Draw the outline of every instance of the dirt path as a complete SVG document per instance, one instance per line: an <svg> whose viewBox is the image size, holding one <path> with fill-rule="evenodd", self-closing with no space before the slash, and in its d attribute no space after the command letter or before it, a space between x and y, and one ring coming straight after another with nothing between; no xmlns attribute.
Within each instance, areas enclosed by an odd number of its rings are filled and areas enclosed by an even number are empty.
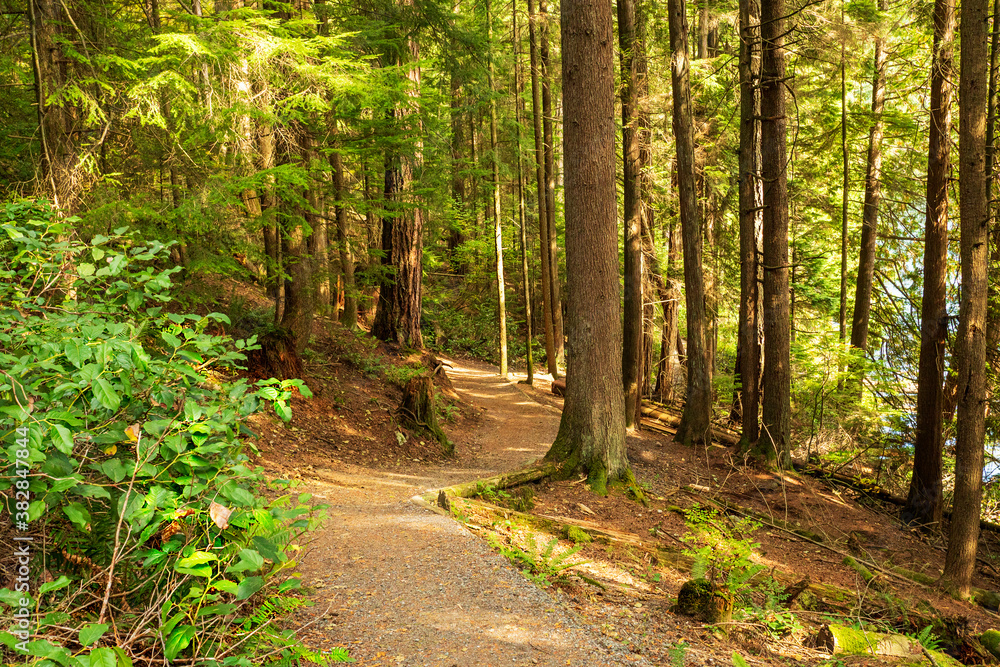
<svg viewBox="0 0 1000 667"><path fill-rule="evenodd" d="M330 505L329 517L300 568L305 586L315 590L315 606L299 613L303 637L314 647L348 646L359 665L378 666L490 667L502 665L649 665L589 627L546 592L537 588L480 539L455 521L414 505L408 498L428 490L516 468L545 454L558 429L558 411L529 399L487 365L453 361L449 376L462 399L486 409L481 426L469 435L454 434L459 456L453 466L414 466L405 473L361 468L316 469L308 486L320 500Z"/></svg>

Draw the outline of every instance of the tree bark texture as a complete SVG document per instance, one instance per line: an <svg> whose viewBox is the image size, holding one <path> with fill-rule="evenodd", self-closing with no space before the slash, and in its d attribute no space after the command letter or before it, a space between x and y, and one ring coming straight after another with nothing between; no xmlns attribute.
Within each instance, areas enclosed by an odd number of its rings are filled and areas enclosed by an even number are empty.
<svg viewBox="0 0 1000 667"><path fill-rule="evenodd" d="M544 327L547 369L555 380L559 375L555 341L555 330L553 316L553 301L551 291L551 250L549 242L546 185L545 175L544 142L541 101L540 64L537 33L540 17L535 11L534 0L528 0L529 24L529 42L531 69L532 101L537 199L543 306L543 323Z"/></svg>
<svg viewBox="0 0 1000 667"><path fill-rule="evenodd" d="M755 452L758 458L775 463L782 468L790 467L790 336L791 324L789 287L787 167L786 148L785 70L784 55L785 6L783 0L761 0L762 73L761 104L762 179L764 184L763 239L763 296L764 348L762 416L762 432Z"/></svg>
<svg viewBox="0 0 1000 667"><path fill-rule="evenodd" d="M622 120L624 251L624 309L623 374L627 428L634 428L640 423L643 376L648 376L644 348L644 312L646 275L648 271L644 261L644 228L648 228L648 190L645 173L649 166L649 116L643 113L640 105L648 87L647 78L644 11L637 0L617 0L619 51L622 84L621 89ZM648 150L641 150L644 143Z"/></svg>
<svg viewBox="0 0 1000 667"><path fill-rule="evenodd" d="M549 247L550 270L549 275L552 307L553 333L556 363L562 362L564 355L564 343L565 339L559 271L557 232L555 217L554 137L551 80L548 33L549 28L546 0L539 0L539 12L541 16L539 35L539 61L541 69L542 117L544 148L544 163L547 228Z"/></svg>
<svg viewBox="0 0 1000 667"><path fill-rule="evenodd" d="M419 139L413 155L386 155L384 208L389 212L383 220L382 240L383 264L391 268L395 275L381 287L372 333L377 338L413 348L423 348L423 341L421 331L422 285L423 213L413 192L414 174L420 160L420 145ZM419 47L411 37L408 41L409 67L407 77L410 83L409 102L396 108L392 114L400 127L419 137L420 125L416 107L420 89Z"/></svg>
<svg viewBox="0 0 1000 667"><path fill-rule="evenodd" d="M348 230L347 208L346 204L347 192L342 158L339 152L334 152L331 156L336 203L335 214L338 245L344 294L344 307L340 314L340 323L352 330L356 328L358 315L358 301L354 275L354 259L349 240Z"/></svg>
<svg viewBox="0 0 1000 667"><path fill-rule="evenodd" d="M558 435L546 458L562 464L562 475L587 472L593 491L604 494L609 481L633 479L626 455L621 359L621 311L620 307L615 174L614 63L611 3L588 0L562 0L562 24L567 273L568 277L568 321L569 345L566 398Z"/></svg>
<svg viewBox="0 0 1000 667"><path fill-rule="evenodd" d="M279 205L285 210L282 238L282 262L286 278L284 284L284 306L280 324L293 333L295 350L298 355L305 349L311 336L316 299L315 288L313 281L314 262L309 247L311 233L307 232L310 216L301 206L282 201ZM298 128L294 135L299 141L299 146L288 145L286 139L280 142L283 161L293 159L293 152L297 147L301 154L296 158L302 163L306 163L310 156L309 143L304 129ZM302 192L302 199L308 202L308 192Z"/></svg>
<svg viewBox="0 0 1000 667"><path fill-rule="evenodd" d="M497 319L500 357L499 372L501 377L508 378L508 357L505 286L503 255L503 238L501 220L501 194L498 141L496 98L494 75L492 27L490 20L489 4L487 4L486 18L488 27L488 84L491 94L489 110L490 118L490 132L492 179L492 215L495 246L495 276L497 283Z"/></svg>
<svg viewBox="0 0 1000 667"><path fill-rule="evenodd" d="M676 437L686 444L709 442L712 404L711 373L707 358L705 292L702 264L702 236L696 196L693 118L689 76L690 64L688 45L688 27L684 0L670 0L668 5L671 54L673 105L673 128L677 149L678 184L682 233L686 307L687 311L687 342L688 360L687 393L682 420Z"/></svg>
<svg viewBox="0 0 1000 667"><path fill-rule="evenodd" d="M920 525L938 525L942 515L943 389L945 366L945 350L948 332L947 293L948 227L948 179L950 163L951 105L953 70L953 45L955 29L955 0L936 0L934 12L934 50L931 69L931 116L929 140L923 270L923 293L921 307L921 334L918 367L914 464L907 500L900 514L903 521Z"/></svg>
<svg viewBox="0 0 1000 667"><path fill-rule="evenodd" d="M883 115L885 103L885 72L887 53L885 38L880 29L875 41L873 62L874 70L872 81L872 124L869 135L860 254L851 330L851 348L867 352L873 279L874 274L882 175L882 144L884 133ZM879 8L882 12L886 9L886 0L880 0Z"/></svg>
<svg viewBox="0 0 1000 667"><path fill-rule="evenodd" d="M521 248L521 264L524 308L525 315L526 383L532 386L534 372L532 310L530 287L531 283L528 260L525 194L525 182L523 169L522 152L518 149L516 161L519 235ZM523 85L521 69L521 34L519 29L517 3L512 2L512 28L514 43L514 82L517 99L515 106L515 124L516 146L521 146L521 125L524 114Z"/></svg>
<svg viewBox="0 0 1000 667"><path fill-rule="evenodd" d="M983 482L986 398L986 330L989 233L985 163L986 114L988 83L988 57L987 48L988 0L967 0L963 3L960 55L959 183L961 227L960 253L961 257L962 288L957 338L958 392L954 502L943 578L960 597L969 597L978 544Z"/></svg>
<svg viewBox="0 0 1000 667"><path fill-rule="evenodd" d="M737 372L739 387L739 410L736 416L742 425L741 448L748 451L756 445L759 435L760 371L760 325L759 254L762 219L762 184L759 177L760 163L760 97L759 88L761 72L760 13L760 0L740 0L740 123L739 178L740 252L740 304L738 329Z"/></svg>

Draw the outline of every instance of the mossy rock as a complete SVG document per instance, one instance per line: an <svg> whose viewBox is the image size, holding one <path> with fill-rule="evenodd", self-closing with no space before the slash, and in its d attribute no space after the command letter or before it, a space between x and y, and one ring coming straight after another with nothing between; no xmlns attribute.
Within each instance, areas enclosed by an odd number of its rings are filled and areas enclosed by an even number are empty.
<svg viewBox="0 0 1000 667"><path fill-rule="evenodd" d="M981 634L978 641L994 656L1000 659L1000 631L990 629Z"/></svg>
<svg viewBox="0 0 1000 667"><path fill-rule="evenodd" d="M693 617L706 623L714 624L731 622L734 604L733 599L710 581L703 579L694 579L684 583L678 595L676 611L681 614Z"/></svg>
<svg viewBox="0 0 1000 667"><path fill-rule="evenodd" d="M566 538L572 541L576 544L585 544L590 543L593 539L590 534L578 527L571 525L566 525L563 531L565 538Z"/></svg>
<svg viewBox="0 0 1000 667"><path fill-rule="evenodd" d="M983 591L976 594L975 598L977 604L988 610L996 610L1000 609L1000 593L992 591Z"/></svg>

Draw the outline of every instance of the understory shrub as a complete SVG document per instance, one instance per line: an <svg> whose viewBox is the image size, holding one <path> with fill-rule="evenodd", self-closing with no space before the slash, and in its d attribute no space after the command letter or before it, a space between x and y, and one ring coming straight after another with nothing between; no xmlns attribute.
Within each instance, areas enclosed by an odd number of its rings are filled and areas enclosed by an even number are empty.
<svg viewBox="0 0 1000 667"><path fill-rule="evenodd" d="M237 366L256 342L214 334L228 318L216 312L205 316L171 312L169 248L158 242L145 243L123 227L85 242L73 238L72 219L58 222L46 204L8 203L0 216L0 433L2 440L0 496L6 511L0 524L0 566L15 567L9 577L0 571L0 659L48 667L127 667L150 664L228 665L315 663L347 660L344 650L322 655L306 650L281 623L282 616L305 603L292 593L300 584L294 572L302 538L320 520L307 495L292 495L286 483L269 484L242 451L247 417L270 407L286 422L291 416L289 400L293 386L308 397L309 389L299 380L249 382L238 377Z"/></svg>

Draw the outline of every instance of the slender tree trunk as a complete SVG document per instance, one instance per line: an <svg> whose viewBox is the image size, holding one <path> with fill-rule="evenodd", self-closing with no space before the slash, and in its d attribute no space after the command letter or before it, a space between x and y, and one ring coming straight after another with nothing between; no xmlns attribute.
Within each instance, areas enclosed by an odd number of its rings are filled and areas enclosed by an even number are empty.
<svg viewBox="0 0 1000 667"><path fill-rule="evenodd" d="M946 340L948 331L947 294L948 226L948 178L950 167L951 104L953 72L953 45L955 29L955 0L936 0L934 12L934 48L931 72L930 126L926 196L927 205L925 223L923 273L923 293L921 307L921 336L918 371L914 465L906 504L900 514L904 521L921 525L938 525L942 515L943 390Z"/></svg>
<svg viewBox="0 0 1000 667"><path fill-rule="evenodd" d="M448 245L452 269L458 273L465 273L466 267L457 257L457 250L465 241L463 226L467 209L464 171L465 167L463 153L465 142L462 103L461 83L458 75L454 70L451 75L451 165L453 206L455 213L448 239ZM453 66L456 70L458 65Z"/></svg>
<svg viewBox="0 0 1000 667"><path fill-rule="evenodd" d="M873 121L870 129L860 254L851 332L851 348L867 352L872 289L874 273L878 222L881 193L882 161L882 144L884 132L883 116L885 99L886 40L880 32L875 41L874 68L872 83L872 101L871 106ZM879 9L883 12L886 8L886 0L879 0Z"/></svg>
<svg viewBox="0 0 1000 667"><path fill-rule="evenodd" d="M1000 0L993 0L988 101L988 113L986 129L986 169L988 214L991 231L990 256L990 273L995 276L1000 269L1000 219L997 215L997 206L993 199L996 179L996 135L998 111L998 60L1000 60ZM991 396L995 393L997 383L1000 378L1000 280L994 279L989 282L989 294L987 336L987 358L991 371L991 382L988 388Z"/></svg>
<svg viewBox="0 0 1000 667"><path fill-rule="evenodd" d="M593 491L606 495L608 483L621 480L635 483L626 456L621 360L621 309L619 299L619 281L615 173L614 69L611 3L589 3L582 0L562 0L562 26L566 216L569 348L566 398L559 433L546 458L561 463L564 477L585 471Z"/></svg>
<svg viewBox="0 0 1000 667"><path fill-rule="evenodd" d="M841 229L841 254L839 308L839 338L842 348L847 339L848 244L849 235L848 220L849 191L850 183L848 146L847 139L847 96L846 73L846 40L841 41L841 60L840 64L841 94L840 106L841 116L840 130L841 140L842 176ZM844 5L847 0L841 0L841 24L845 24L844 15Z"/></svg>
<svg viewBox="0 0 1000 667"><path fill-rule="evenodd" d="M747 451L755 446L759 437L760 340L758 334L760 323L758 317L760 298L758 276L759 270L758 251L762 221L762 184L759 177L760 163L760 7L759 0L740 0L740 70L741 118L739 164L741 293L738 330L738 354L737 358L740 408L736 415L742 426L741 448Z"/></svg>
<svg viewBox="0 0 1000 667"><path fill-rule="evenodd" d="M544 148L544 163L547 228L549 247L550 272L549 272L555 354L557 363L562 362L564 355L564 345L565 337L560 289L557 232L555 217L555 185L553 117L551 83L551 75L549 66L548 17L545 0L539 0L539 11L541 18L539 37L539 61L541 70L542 96L542 117Z"/></svg>
<svg viewBox="0 0 1000 667"><path fill-rule="evenodd" d="M347 197L347 191L342 158L340 152L334 152L330 158L333 171L334 188L336 201L335 214L338 246L344 294L344 307L340 314L340 322L349 329L356 329L358 314L358 303L354 272L354 257L350 247L346 201Z"/></svg>
<svg viewBox="0 0 1000 667"><path fill-rule="evenodd" d="M776 463L781 469L790 466L790 334L791 329L788 250L788 209L786 155L785 74L784 51L785 9L784 0L761 0L762 73L761 105L762 179L764 184L763 215L764 268L763 292L764 348L762 418L763 431L754 451L758 458Z"/></svg>
<svg viewBox="0 0 1000 667"><path fill-rule="evenodd" d="M532 386L534 373L533 354L532 310L530 290L530 277L528 260L525 200L525 186L521 148L522 144L521 124L524 116L523 101L523 83L521 71L521 55L520 51L521 39L518 21L517 3L512 1L512 27L514 46L515 89L517 98L515 105L516 156L518 204L518 219L520 239L526 334L526 383Z"/></svg>
<svg viewBox="0 0 1000 667"><path fill-rule="evenodd" d="M986 111L988 97L987 0L966 0L963 4L960 61L959 189L960 193L962 290L957 338L958 394L954 500L943 579L958 596L969 597L978 544L982 496L986 401L986 324L989 233L985 163Z"/></svg>
<svg viewBox="0 0 1000 667"><path fill-rule="evenodd" d="M74 44L74 38L62 36L60 28L66 21L62 4L57 0L28 0L28 6L35 93L35 105L37 110L42 163L41 173L45 183L38 185L63 215L73 215L79 207L79 198L83 187L79 149L74 139L82 130L77 121L75 110L58 93L66 82L72 61L64 52L65 46Z"/></svg>
<svg viewBox="0 0 1000 667"><path fill-rule="evenodd" d="M544 160L544 141L541 104L541 89L539 71L538 41L536 35L537 25L540 19L535 12L534 0L528 0L533 122L534 128L535 163L539 228L543 309L547 369L554 379L559 376L555 341L555 331L553 315L551 268L551 249L549 243L548 223Z"/></svg>
<svg viewBox="0 0 1000 667"><path fill-rule="evenodd" d="M665 292L660 296L663 319L663 325L661 333L661 355L654 392L661 402L670 403L674 401L678 374L681 366L679 342L679 306L681 295L680 283L675 276L684 269L681 267L682 241L679 224L673 220L669 224L667 233L668 249L667 263L663 275L665 282Z"/></svg>
<svg viewBox="0 0 1000 667"><path fill-rule="evenodd" d="M628 429L636 428L641 419L641 389L644 361L643 317L644 313L644 276L643 229L645 214L644 194L642 184L644 165L641 161L640 141L641 127L640 91L645 79L645 49L644 30L639 24L642 19L635 0L617 0L619 51L622 84L621 88L624 209L624 313L623 376L625 396L625 422Z"/></svg>
<svg viewBox="0 0 1000 667"><path fill-rule="evenodd" d="M709 9L708 0L700 0L698 7L699 8L698 27L698 38L697 59L705 59L709 57L709 53L708 49L710 16Z"/></svg>
<svg viewBox="0 0 1000 667"><path fill-rule="evenodd" d="M306 224L314 227L315 217L301 206L294 206L282 201L281 205L287 212L282 238L284 248L283 261L286 274L284 308L281 320L281 326L291 331L294 337L296 352L301 353L307 345L311 337L316 298L314 287L312 283L314 264L309 248L310 234L306 234ZM299 141L299 164L308 164L311 157L310 140L304 129L299 128L296 134ZM294 146L287 145L286 140L281 142L283 159L291 160ZM308 185L306 191L301 194L308 203Z"/></svg>
<svg viewBox="0 0 1000 667"><path fill-rule="evenodd" d="M673 108L673 128L677 149L678 185L680 200L680 216L682 229L687 326L688 370L687 393L682 420L676 437L685 444L708 442L712 408L711 389L711 372L708 364L705 335L706 321L704 278L702 268L702 238L696 198L693 125L689 76L688 27L684 0L670 0L668 5L672 76Z"/></svg>
<svg viewBox="0 0 1000 667"><path fill-rule="evenodd" d="M493 197L492 216L494 229L495 251L495 275L497 282L497 316L499 344L500 366L499 370L501 377L508 378L508 361L505 286L503 255L503 238L501 222L501 200L496 97L494 75L492 27L489 0L487 0L486 8L487 36L489 53L487 65L488 85L491 93L489 110L490 118L490 132Z"/></svg>

